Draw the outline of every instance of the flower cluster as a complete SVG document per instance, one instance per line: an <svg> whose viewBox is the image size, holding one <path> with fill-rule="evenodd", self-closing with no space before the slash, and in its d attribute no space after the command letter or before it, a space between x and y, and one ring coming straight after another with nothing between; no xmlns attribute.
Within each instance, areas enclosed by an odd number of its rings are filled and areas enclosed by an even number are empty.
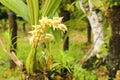
<svg viewBox="0 0 120 80"><path fill-rule="evenodd" d="M41 23L38 25L34 25L34 27L33 25L34 29L35 30L28 32L32 34L32 38L31 36L30 41L31 44L35 43L39 41L49 40L53 39L53 35L48 33L46 33L46 30L49 28L53 28L53 30L58 29L62 30L63 32L67 31L67 27L63 24L62 23L62 17L54 17L53 19L49 19L46 17L42 17L42 19L38 21Z"/></svg>

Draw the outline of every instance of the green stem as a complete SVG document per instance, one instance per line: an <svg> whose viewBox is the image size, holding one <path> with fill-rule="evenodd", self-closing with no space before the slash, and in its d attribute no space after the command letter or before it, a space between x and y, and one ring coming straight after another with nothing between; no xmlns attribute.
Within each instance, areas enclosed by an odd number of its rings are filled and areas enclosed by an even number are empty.
<svg viewBox="0 0 120 80"><path fill-rule="evenodd" d="M51 49L52 51L51 46L51 42L49 40L48 44L49 48L49 53L51 56Z"/></svg>
<svg viewBox="0 0 120 80"><path fill-rule="evenodd" d="M37 53L37 49L39 41L39 39L41 35L42 34L39 34L38 39L32 46L30 53L29 53L27 58L26 61L26 69L28 73L32 73L37 70L38 66L37 60L36 57Z"/></svg>

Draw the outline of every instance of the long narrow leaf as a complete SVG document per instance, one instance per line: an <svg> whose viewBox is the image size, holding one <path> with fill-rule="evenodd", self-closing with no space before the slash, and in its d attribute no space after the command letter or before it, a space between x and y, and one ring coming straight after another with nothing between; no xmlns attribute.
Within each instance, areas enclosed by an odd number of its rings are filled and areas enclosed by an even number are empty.
<svg viewBox="0 0 120 80"><path fill-rule="evenodd" d="M39 5L38 0L27 0L28 10L29 8L29 14L31 22L31 25L34 25L38 23L38 16L39 18L38 14L39 10L39 6L38 3Z"/></svg>
<svg viewBox="0 0 120 80"><path fill-rule="evenodd" d="M1 3L13 11L18 15L22 17L22 18L28 22L30 22L30 18L29 18L27 5L21 0L0 0Z"/></svg>
<svg viewBox="0 0 120 80"><path fill-rule="evenodd" d="M44 5L42 7L42 11L41 9L42 16L46 16L51 18L51 16L52 18L58 8L60 4L62 1L63 0L46 0Z"/></svg>
<svg viewBox="0 0 120 80"><path fill-rule="evenodd" d="M39 16L39 1L37 0L31 0L33 1L34 13L35 17L34 15L35 20L35 24L39 23L38 22Z"/></svg>
<svg viewBox="0 0 120 80"><path fill-rule="evenodd" d="M33 5L31 0L27 0L28 9L30 18L30 22L32 26L34 23L34 11L33 13L34 9L33 11Z"/></svg>

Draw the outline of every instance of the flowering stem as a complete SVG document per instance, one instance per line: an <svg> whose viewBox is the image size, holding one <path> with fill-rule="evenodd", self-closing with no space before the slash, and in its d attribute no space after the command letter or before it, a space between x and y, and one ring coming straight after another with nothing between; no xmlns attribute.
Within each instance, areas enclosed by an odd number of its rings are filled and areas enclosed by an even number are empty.
<svg viewBox="0 0 120 80"><path fill-rule="evenodd" d="M48 44L49 48L49 53L51 56L51 42L49 40Z"/></svg>
<svg viewBox="0 0 120 80"><path fill-rule="evenodd" d="M39 34L37 41L33 44L30 52L26 60L26 68L28 73L32 73L37 69L38 65L37 66L37 61L36 57L38 44L39 40L41 34Z"/></svg>

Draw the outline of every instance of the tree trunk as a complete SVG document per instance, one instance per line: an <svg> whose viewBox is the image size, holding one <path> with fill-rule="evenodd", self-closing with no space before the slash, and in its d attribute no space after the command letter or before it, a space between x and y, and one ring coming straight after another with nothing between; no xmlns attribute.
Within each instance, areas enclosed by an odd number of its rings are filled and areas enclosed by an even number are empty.
<svg viewBox="0 0 120 80"><path fill-rule="evenodd" d="M93 36L93 46L91 50L89 55L85 57L90 58L92 56L93 56L99 52L100 52L100 46L105 43L104 39L103 26L103 19L101 15L100 17L96 14L98 13L94 10L94 6L91 1L92 0L88 0L89 7L84 7L82 0L79 0L79 4L82 11L86 14L89 12L89 14L87 16L88 19L92 30Z"/></svg>
<svg viewBox="0 0 120 80"><path fill-rule="evenodd" d="M16 54L17 42L17 27L16 18L16 14L9 10L8 13L8 17L10 30L11 36L11 41L10 52L15 52ZM10 69L14 69L16 66L14 62L12 61L14 60L10 60Z"/></svg>
<svg viewBox="0 0 120 80"><path fill-rule="evenodd" d="M26 23L24 21L23 26L23 31L25 34L26 30Z"/></svg>
<svg viewBox="0 0 120 80"><path fill-rule="evenodd" d="M63 17L63 22L70 20L70 12L68 11L62 10L60 14L61 17ZM67 35L67 30L64 34L64 38L66 38L64 43L63 48L63 50L68 50L69 48L69 37ZM68 37L66 37L66 36L67 36Z"/></svg>
<svg viewBox="0 0 120 80"><path fill-rule="evenodd" d="M120 6L116 6L112 7L112 8L108 10L108 19L110 20L112 31L112 36L111 36L109 44L110 48L109 49L110 53L108 58L109 60L108 71L109 69L109 76L112 78L114 78L116 74L117 70L120 70Z"/></svg>
<svg viewBox="0 0 120 80"><path fill-rule="evenodd" d="M87 17L92 30L93 36L93 42L91 48L92 49L89 49L88 53L85 55L81 62L81 66L88 69L93 69L100 66L100 65L104 63L102 59L104 59L105 55L104 56L100 50L100 46L104 44L105 44L104 38L103 25L103 17L102 13L98 12L100 13L97 12L100 10L95 10L94 7L96 7L92 4L91 0L88 0L88 6L86 7L84 6L82 1L84 0L79 0L79 3L80 7L83 12L83 13L87 14L86 18ZM96 56L96 54L99 54L101 58L100 58L98 63L96 64L95 65L96 60L98 60L98 58ZM99 17L98 15L99 13Z"/></svg>
<svg viewBox="0 0 120 80"><path fill-rule="evenodd" d="M90 15L88 15L88 19L89 19L92 30L93 34L93 46L94 46L92 51L91 54L92 52L91 56L93 56L99 52L100 52L100 46L105 43L104 38L103 28L103 24L102 21L99 20L97 15L95 11L93 11L93 13L92 11Z"/></svg>
<svg viewBox="0 0 120 80"><path fill-rule="evenodd" d="M87 42L89 43L93 42L91 40L91 27L89 22L88 20L87 32L87 40L88 38Z"/></svg>

